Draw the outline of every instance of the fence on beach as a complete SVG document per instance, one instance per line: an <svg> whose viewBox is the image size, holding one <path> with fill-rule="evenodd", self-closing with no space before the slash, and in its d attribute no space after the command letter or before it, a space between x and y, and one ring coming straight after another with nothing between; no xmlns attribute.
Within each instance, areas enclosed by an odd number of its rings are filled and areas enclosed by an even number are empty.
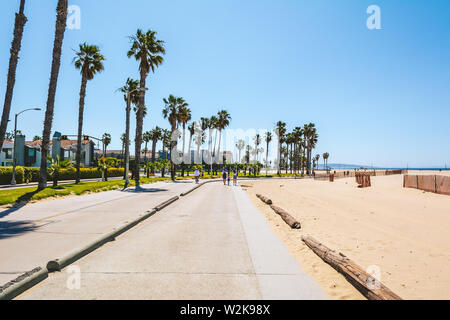
<svg viewBox="0 0 450 320"><path fill-rule="evenodd" d="M403 184L403 188L415 188L421 190L435 193L439 194L450 195L450 176L432 175L404 175Z"/></svg>
<svg viewBox="0 0 450 320"><path fill-rule="evenodd" d="M340 171L338 172L330 171L330 173L322 174L316 174L314 177L315 180L319 180L328 181L329 179L330 174L334 174L334 179L339 179L351 177L354 177L360 173L364 173L365 175L374 176L382 176L402 174L407 174L407 170L364 170L366 171L360 170L348 170L346 171Z"/></svg>

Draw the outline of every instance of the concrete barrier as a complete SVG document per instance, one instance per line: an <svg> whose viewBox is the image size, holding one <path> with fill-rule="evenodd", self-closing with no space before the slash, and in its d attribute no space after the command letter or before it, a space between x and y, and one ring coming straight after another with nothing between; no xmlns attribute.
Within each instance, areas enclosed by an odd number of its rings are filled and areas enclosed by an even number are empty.
<svg viewBox="0 0 450 320"><path fill-rule="evenodd" d="M48 277L48 271L46 268L38 267L23 274L17 278L7 283L0 292L0 300L10 300L14 298Z"/></svg>
<svg viewBox="0 0 450 320"><path fill-rule="evenodd" d="M171 198L158 205L153 208L158 211L159 211L166 207L172 203L178 200L179 198L179 196L175 196Z"/></svg>

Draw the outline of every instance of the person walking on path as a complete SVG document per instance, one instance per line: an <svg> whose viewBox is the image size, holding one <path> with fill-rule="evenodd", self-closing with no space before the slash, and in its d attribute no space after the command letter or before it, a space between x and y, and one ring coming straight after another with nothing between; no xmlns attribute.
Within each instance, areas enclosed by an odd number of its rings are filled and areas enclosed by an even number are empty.
<svg viewBox="0 0 450 320"><path fill-rule="evenodd" d="M236 186L237 184L238 172L235 170L233 173L233 186Z"/></svg>
<svg viewBox="0 0 450 320"><path fill-rule="evenodd" d="M227 177L227 181L228 187L230 185L231 173L232 172L228 171Z"/></svg>
<svg viewBox="0 0 450 320"><path fill-rule="evenodd" d="M225 169L222 171L223 184L226 185L226 183L227 173Z"/></svg>
<svg viewBox="0 0 450 320"><path fill-rule="evenodd" d="M197 168L194 173L195 179L195 183L198 184L199 182L200 172Z"/></svg>

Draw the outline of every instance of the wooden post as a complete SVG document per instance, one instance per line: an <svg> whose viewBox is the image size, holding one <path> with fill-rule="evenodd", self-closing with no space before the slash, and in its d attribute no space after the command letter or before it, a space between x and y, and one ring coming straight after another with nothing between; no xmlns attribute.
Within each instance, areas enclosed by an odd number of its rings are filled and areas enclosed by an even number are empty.
<svg viewBox="0 0 450 320"><path fill-rule="evenodd" d="M354 287L370 300L402 300L402 299L379 281L366 272L361 267L341 253L330 249L309 235L303 235L302 239L306 245L310 248L322 259L343 275Z"/></svg>

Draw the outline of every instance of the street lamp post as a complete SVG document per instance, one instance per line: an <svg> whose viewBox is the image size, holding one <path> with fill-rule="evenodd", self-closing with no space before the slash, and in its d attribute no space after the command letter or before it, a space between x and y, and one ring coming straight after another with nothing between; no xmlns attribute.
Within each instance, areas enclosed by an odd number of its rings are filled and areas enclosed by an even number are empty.
<svg viewBox="0 0 450 320"><path fill-rule="evenodd" d="M28 108L30 109L26 109L16 114L15 115L15 119L14 136L13 155L13 169L12 176L11 185L16 185L15 174L16 164L17 160L16 153L17 147L16 149L17 141L17 120L19 115L27 111L32 111L30 110L39 111L42 109L38 108Z"/></svg>

